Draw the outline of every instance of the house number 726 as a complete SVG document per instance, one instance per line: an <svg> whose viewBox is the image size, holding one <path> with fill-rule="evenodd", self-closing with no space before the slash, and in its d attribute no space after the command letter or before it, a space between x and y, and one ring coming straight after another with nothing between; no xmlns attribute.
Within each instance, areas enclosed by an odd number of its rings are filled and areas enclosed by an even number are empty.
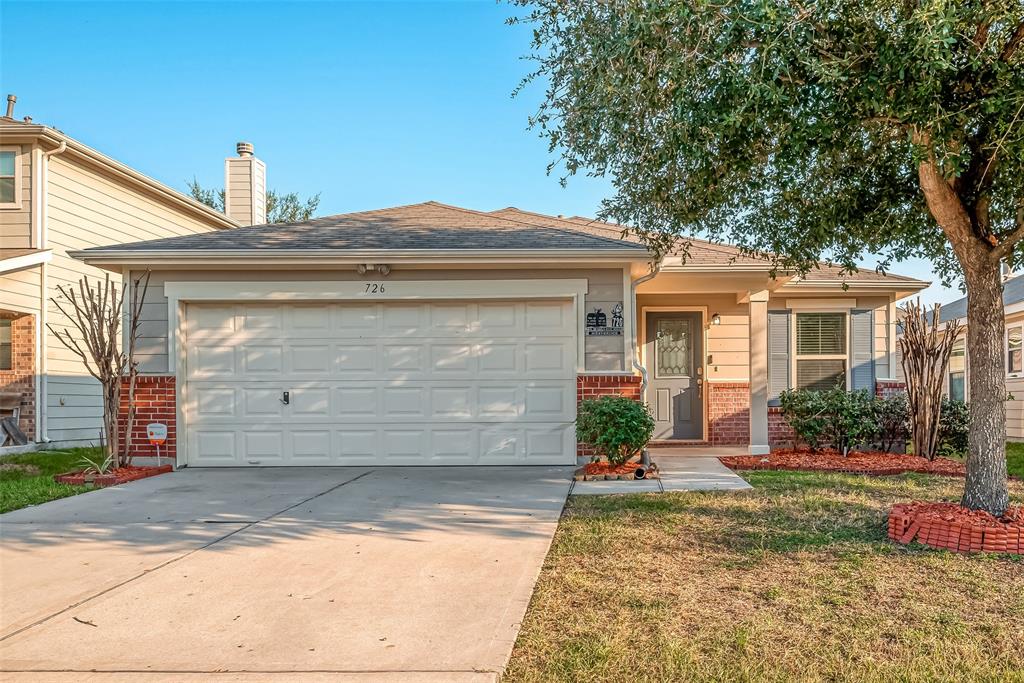
<svg viewBox="0 0 1024 683"><path fill-rule="evenodd" d="M385 292L385 288L384 284L380 283L367 283L365 289L365 293L376 294Z"/></svg>

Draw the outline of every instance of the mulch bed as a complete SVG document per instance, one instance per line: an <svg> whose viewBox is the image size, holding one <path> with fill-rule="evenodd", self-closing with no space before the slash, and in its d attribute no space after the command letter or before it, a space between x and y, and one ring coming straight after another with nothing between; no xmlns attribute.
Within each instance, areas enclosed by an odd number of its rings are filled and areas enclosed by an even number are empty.
<svg viewBox="0 0 1024 683"><path fill-rule="evenodd" d="M74 485L92 484L99 487L117 485L173 471L173 467L169 464L156 467L128 466L116 468L105 474L86 473L82 471L69 472L53 476L56 482Z"/></svg>
<svg viewBox="0 0 1024 683"><path fill-rule="evenodd" d="M727 468L743 470L804 470L862 474L878 476L893 475L909 472L964 477L966 472L965 463L941 457L931 461L919 456L872 451L852 452L844 458L838 451L825 450L814 452L807 450L781 449L766 455L726 456L718 458Z"/></svg>
<svg viewBox="0 0 1024 683"><path fill-rule="evenodd" d="M888 537L900 543L907 544L914 540L931 547L960 552L994 552L1024 555L1024 507L1010 507L1000 519L984 511L970 510L952 502L932 503L915 502L894 505L890 512L888 520Z"/></svg>
<svg viewBox="0 0 1024 683"><path fill-rule="evenodd" d="M574 478L579 481L602 480L632 480L636 478L635 473L640 466L639 462L629 462L619 466L612 466L608 461L592 461L579 468L575 471ZM657 466L653 464L647 471L645 478L651 479L658 478Z"/></svg>

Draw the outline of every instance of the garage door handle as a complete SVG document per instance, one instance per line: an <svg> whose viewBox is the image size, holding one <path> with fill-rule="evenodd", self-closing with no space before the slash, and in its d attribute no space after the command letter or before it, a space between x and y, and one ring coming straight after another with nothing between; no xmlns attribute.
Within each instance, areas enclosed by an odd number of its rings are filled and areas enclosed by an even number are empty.
<svg viewBox="0 0 1024 683"><path fill-rule="evenodd" d="M289 405L290 401L290 398L289 393L291 392L285 391L282 396L283 397L279 400L285 405Z"/></svg>

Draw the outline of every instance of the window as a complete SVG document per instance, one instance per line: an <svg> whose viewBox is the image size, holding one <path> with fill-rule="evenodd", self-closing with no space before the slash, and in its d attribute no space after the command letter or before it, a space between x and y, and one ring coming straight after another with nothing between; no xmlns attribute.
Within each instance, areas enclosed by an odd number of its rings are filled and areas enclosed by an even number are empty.
<svg viewBox="0 0 1024 683"><path fill-rule="evenodd" d="M1022 370L1022 339L1024 339L1024 327L1018 325L1007 328L1007 372L1010 374L1019 374Z"/></svg>
<svg viewBox="0 0 1024 683"><path fill-rule="evenodd" d="M0 205L11 205L15 206L19 204L19 198L17 158L17 151L5 149L0 151Z"/></svg>
<svg viewBox="0 0 1024 683"><path fill-rule="evenodd" d="M822 391L831 389L838 385L846 387L847 361L847 317L845 313L829 313L796 313L795 318L795 366L796 388Z"/></svg>
<svg viewBox="0 0 1024 683"><path fill-rule="evenodd" d="M0 319L0 370L9 370L13 369L12 358L12 321L8 319Z"/></svg>
<svg viewBox="0 0 1024 683"><path fill-rule="evenodd" d="M960 401L965 401L965 374L966 368L965 341L960 339L953 344L949 362L949 389L948 394L950 399Z"/></svg>

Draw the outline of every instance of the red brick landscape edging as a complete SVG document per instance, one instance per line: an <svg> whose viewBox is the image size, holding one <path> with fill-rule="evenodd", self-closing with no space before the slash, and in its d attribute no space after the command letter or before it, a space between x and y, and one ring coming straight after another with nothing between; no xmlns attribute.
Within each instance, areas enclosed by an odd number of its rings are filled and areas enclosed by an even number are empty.
<svg viewBox="0 0 1024 683"><path fill-rule="evenodd" d="M151 467L136 467L120 469L111 473L96 475L91 481L87 481L85 472L71 472L55 475L54 480L59 483L74 485L82 485L90 483L98 487L103 487L121 484L146 478L173 471L173 467L169 464Z"/></svg>
<svg viewBox="0 0 1024 683"><path fill-rule="evenodd" d="M888 537L904 545L914 540L930 547L960 552L994 552L1024 555L1024 522L1017 520L1004 521L993 518L986 520L978 513L965 509L954 503L910 503L893 505L888 518ZM1024 511L1012 510L1007 513L1023 519Z"/></svg>

